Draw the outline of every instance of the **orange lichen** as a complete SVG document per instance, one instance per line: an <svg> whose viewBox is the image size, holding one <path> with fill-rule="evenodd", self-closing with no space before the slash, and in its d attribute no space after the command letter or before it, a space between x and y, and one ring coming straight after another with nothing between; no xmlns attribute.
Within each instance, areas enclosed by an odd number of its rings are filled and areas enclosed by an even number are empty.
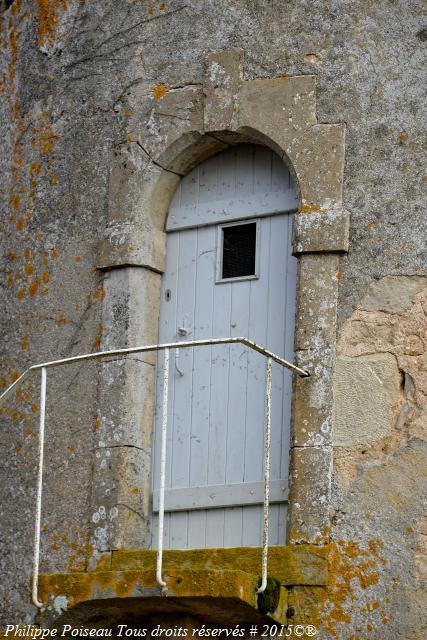
<svg viewBox="0 0 427 640"><path fill-rule="evenodd" d="M26 275L30 276L32 275L34 271L34 267L32 264L28 263L24 265L24 270Z"/></svg>
<svg viewBox="0 0 427 640"><path fill-rule="evenodd" d="M166 94L168 90L166 85L162 84L158 84L153 88L152 93L153 97L157 100L161 100Z"/></svg>
<svg viewBox="0 0 427 640"><path fill-rule="evenodd" d="M331 546L329 577L330 583L330 599L327 614L324 618L326 622L326 629L332 637L340 637L339 623L351 624L352 603L355 598L354 590L356 580L362 589L366 590L379 582L379 574L374 570L379 562L384 564L384 560L379 554L379 550L383 548L381 540L368 540L368 549L362 549L358 542L339 540L336 544ZM379 607L378 601L367 604L367 611L372 611Z"/></svg>
<svg viewBox="0 0 427 640"><path fill-rule="evenodd" d="M59 314L59 318L55 321L57 325L58 326L62 326L66 324L67 324L67 320L65 316L65 313L61 311Z"/></svg>
<svg viewBox="0 0 427 640"><path fill-rule="evenodd" d="M25 292L23 288L21 286L18 290L17 294L17 298L19 299L23 299L25 296Z"/></svg>
<svg viewBox="0 0 427 640"><path fill-rule="evenodd" d="M104 333L105 329L104 325L101 322L99 325L98 332L93 341L92 345L94 349L99 349L101 345L102 335Z"/></svg>
<svg viewBox="0 0 427 640"><path fill-rule="evenodd" d="M55 40L55 33L59 20L59 11L66 11L68 7L68 0L38 0L38 43L40 47L48 45L52 45Z"/></svg>
<svg viewBox="0 0 427 640"><path fill-rule="evenodd" d="M16 225L17 230L20 232L24 231L25 221L23 217L20 217L17 222Z"/></svg>
<svg viewBox="0 0 427 640"><path fill-rule="evenodd" d="M30 337L26 336L22 339L21 344L21 349L25 350L28 349L29 345L29 338Z"/></svg>
<svg viewBox="0 0 427 640"><path fill-rule="evenodd" d="M54 142L57 136L54 134L53 129L51 123L46 122L41 125L39 130L38 145L39 151L42 156L50 154L53 150L54 146Z"/></svg>
<svg viewBox="0 0 427 640"><path fill-rule="evenodd" d="M49 273L47 271L43 271L41 275L42 277L42 279L45 284L49 283L50 277Z"/></svg>
<svg viewBox="0 0 427 640"><path fill-rule="evenodd" d="M33 162L30 166L29 172L31 176L34 176L39 174L41 170L41 164L38 162Z"/></svg>
<svg viewBox="0 0 427 640"><path fill-rule="evenodd" d="M15 194L11 196L10 201L11 208L16 212L17 212L20 210L21 206L21 201L20 196L19 196Z"/></svg>
<svg viewBox="0 0 427 640"><path fill-rule="evenodd" d="M9 67L9 83L13 84L15 77L16 64L17 60L18 52L18 34L15 28L11 22L9 22L9 40L11 52Z"/></svg>
<svg viewBox="0 0 427 640"><path fill-rule="evenodd" d="M15 0L12 5L11 9L12 15L17 16L21 8L22 2L22 0Z"/></svg>
<svg viewBox="0 0 427 640"><path fill-rule="evenodd" d="M92 296L94 300L101 300L105 299L106 293L105 289L106 288L102 287L98 289L97 289L93 292Z"/></svg>
<svg viewBox="0 0 427 640"><path fill-rule="evenodd" d="M299 214L300 213L308 213L319 212L323 211L323 208L318 204L313 204L305 203L301 205L300 205L298 209Z"/></svg>
<svg viewBox="0 0 427 640"><path fill-rule="evenodd" d="M52 171L48 171L47 174L48 175L50 179L51 185L55 185L58 184L59 180L58 176L53 173Z"/></svg>
<svg viewBox="0 0 427 640"><path fill-rule="evenodd" d="M37 293L41 282L39 277L35 277L33 281L29 287L29 292L31 296L35 296Z"/></svg>

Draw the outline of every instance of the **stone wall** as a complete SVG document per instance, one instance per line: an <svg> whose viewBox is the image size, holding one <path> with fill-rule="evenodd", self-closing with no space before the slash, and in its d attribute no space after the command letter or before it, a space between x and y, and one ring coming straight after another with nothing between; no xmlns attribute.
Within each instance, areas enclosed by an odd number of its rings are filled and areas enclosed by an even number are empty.
<svg viewBox="0 0 427 640"><path fill-rule="evenodd" d="M421 65L426 39L422 0L313 2L174 0L164 2L96 0L17 0L0 16L1 264L1 382L3 389L31 363L98 349L118 336L131 340L139 334L123 308L108 298L112 280L128 283L142 277L136 267L131 279L121 271L101 271L105 238L119 230L125 238L128 220L146 207L132 178L139 170L150 178L168 158L155 159L157 150L180 129L194 130L230 119L229 102L215 104L215 82L205 123L193 118L202 99L206 61L217 49L244 51L238 59L243 81L275 77L315 76L317 123L346 124L343 206L351 215L349 254L327 258L337 277L338 344L334 380L333 472L331 502L325 506L332 523L321 535L331 544L330 594L326 606L302 585L291 588L289 598L296 615L323 623L325 637L369 639L422 638L426 593L426 285L425 280L427 227L421 197L424 180L422 164ZM72 370L49 373L48 422L43 519L42 572L82 571L93 556L93 467L100 458L109 467L98 400L105 404L105 386L99 389L99 370L75 365ZM2 412L1 453L1 623L33 621L37 610L29 603L28 586L31 573L38 407L38 380L34 377ZM137 249L161 262L156 234L142 229ZM144 498L137 495L124 507L140 524ZM108 226L112 206L119 203L121 227ZM125 188L115 172L117 156L129 175ZM146 376L151 363L134 364L135 375ZM116 512L96 511L101 525ZM305 491L315 493L315 480L308 476ZM135 259L133 243L126 241L125 251ZM160 277L152 270L144 287ZM318 214L308 206L301 214ZM118 197L111 203L111 184ZM335 335L335 326L324 328Z"/></svg>

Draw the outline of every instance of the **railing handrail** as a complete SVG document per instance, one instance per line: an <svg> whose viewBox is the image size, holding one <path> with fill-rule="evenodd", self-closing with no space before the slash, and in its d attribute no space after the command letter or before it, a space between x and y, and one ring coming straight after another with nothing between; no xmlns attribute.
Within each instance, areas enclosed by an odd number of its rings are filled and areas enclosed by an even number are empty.
<svg viewBox="0 0 427 640"><path fill-rule="evenodd" d="M101 359L112 356L123 356L134 353L157 351L174 348L182 348L194 346L201 346L239 343L246 346L267 357L271 357L273 361L296 373L301 377L309 377L310 373L293 364L262 346L244 337L229 337L231 338L206 339L149 345L122 349L117 349L94 352L46 362L33 365L26 369L0 396L0 406L7 398L13 390L18 388L31 372L46 368L54 367L94 359Z"/></svg>
<svg viewBox="0 0 427 640"><path fill-rule="evenodd" d="M308 377L309 373L286 360L262 346L244 337L232 337L227 338L193 340L95 352L51 361L31 366L0 395L0 405L33 371L41 370L39 437L39 455L34 543L32 598L35 605L40 608L44 605L38 600L38 588L40 549L41 519L43 472L46 394L47 378L46 369L67 364L116 356L124 356L134 353L164 351L165 355L163 378L163 399L161 453L161 465L158 544L156 570L156 579L163 592L168 591L162 575L163 531L166 450L168 386L169 382L169 353L171 348L177 349L188 347L234 344L239 343L267 357L265 399L264 430L264 493L262 563L262 579L258 594L265 590L267 583L268 530L270 448L272 365L273 361L303 377Z"/></svg>

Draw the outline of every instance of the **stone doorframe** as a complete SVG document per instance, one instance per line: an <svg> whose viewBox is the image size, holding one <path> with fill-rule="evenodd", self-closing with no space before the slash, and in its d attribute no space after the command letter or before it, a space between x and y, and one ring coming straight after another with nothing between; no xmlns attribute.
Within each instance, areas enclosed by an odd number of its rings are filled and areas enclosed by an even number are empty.
<svg viewBox="0 0 427 640"><path fill-rule="evenodd" d="M104 272L103 349L157 343L160 287L165 255L165 218L180 176L210 156L238 143L265 144L281 156L293 174L300 193L300 208L295 217L293 251L299 260L295 349L296 364L311 371L311 378L295 380L292 422L288 542L324 544L328 539L332 462L332 374L335 356L339 254L348 251L349 215L342 207L345 125L317 123L314 76L302 76L244 81L242 75L242 51L237 49L213 52L207 60L204 84L172 88L157 84L148 98L134 90L127 115L127 139L116 148L110 178L108 211L109 222L99 250L98 267ZM120 548L142 548L149 543L151 448L155 386L154 356L141 357L102 364L92 517L97 552Z"/></svg>

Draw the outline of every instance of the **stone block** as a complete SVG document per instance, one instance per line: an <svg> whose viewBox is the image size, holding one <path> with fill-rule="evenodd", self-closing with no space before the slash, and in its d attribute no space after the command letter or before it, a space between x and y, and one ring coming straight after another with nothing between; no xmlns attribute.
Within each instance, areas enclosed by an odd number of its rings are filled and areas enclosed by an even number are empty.
<svg viewBox="0 0 427 640"><path fill-rule="evenodd" d="M302 447L323 446L332 444L332 367L325 366L320 362L315 363L307 357L307 352L298 353L297 364L312 372L309 378L296 378L295 383L294 416L294 421L291 436L291 446Z"/></svg>
<svg viewBox="0 0 427 640"><path fill-rule="evenodd" d="M290 148L284 147L290 158L294 167L301 193L301 210L308 212L314 212L339 206L342 201L342 193L345 149L345 126L340 124L317 124L301 135L295 138L294 142Z"/></svg>
<svg viewBox="0 0 427 640"><path fill-rule="evenodd" d="M323 587L314 587L296 586L289 590L288 599L288 615L292 612L292 616L288 618L288 623L294 625L312 625L319 631L320 624L325 607L328 595L327 589ZM313 637L311 633L301 636L305 638Z"/></svg>
<svg viewBox="0 0 427 640"><path fill-rule="evenodd" d="M337 275L339 267L339 256L335 254L325 255L317 254L301 256L300 262L299 285L297 296L297 312L295 334L295 350L300 351L311 350L313 359L328 365L332 365L332 360L328 357L328 353L333 356L332 348L335 344L336 336L336 304L338 288L338 282Z"/></svg>
<svg viewBox="0 0 427 640"><path fill-rule="evenodd" d="M143 448L149 446L152 427L152 419L154 408L155 373L153 365L143 361L143 354L136 354L125 359L110 362L106 362L99 365L99 374L101 382L99 394L99 406L95 434L97 447L128 446Z"/></svg>
<svg viewBox="0 0 427 640"><path fill-rule="evenodd" d="M289 516L288 538L290 543L324 543L328 538L332 464L332 447L293 447L291 454L290 487L288 512Z"/></svg>
<svg viewBox="0 0 427 640"><path fill-rule="evenodd" d="M346 211L339 209L333 209L322 212L300 213L294 217L293 255L299 255L303 253L336 252L348 252L349 238L350 214Z"/></svg>
<svg viewBox="0 0 427 640"><path fill-rule="evenodd" d="M232 128L231 124L236 108L237 97L242 83L242 71L243 51L239 49L229 49L225 51L217 51L208 56L204 81L204 94L205 98L204 117L204 124L206 132Z"/></svg>
<svg viewBox="0 0 427 640"><path fill-rule="evenodd" d="M393 416L400 394L400 378L399 371L395 357L388 353L381 353L354 358L341 356L337 358L334 377L334 423L333 442L335 446L352 446L372 443L391 434L393 426Z"/></svg>
<svg viewBox="0 0 427 640"><path fill-rule="evenodd" d="M147 521L150 485L147 470L151 468L150 451L132 447L107 447L97 449L95 456L91 522L93 531L94 546L97 551L107 551L113 548L139 548L145 544L147 529Z"/></svg>
<svg viewBox="0 0 427 640"><path fill-rule="evenodd" d="M261 132L269 138L278 142L285 149L292 149L303 131L316 124L315 76L306 76L289 77L285 76L272 79L259 79L243 83L239 97L237 122L239 127L251 127Z"/></svg>
<svg viewBox="0 0 427 640"><path fill-rule="evenodd" d="M109 329L102 334L102 348L106 350L150 345L157 344L161 275L151 270L137 267L133 268L114 269L106 274L104 280L104 289L105 293L102 316L103 325ZM154 352L133 355L144 362L155 363Z"/></svg>
<svg viewBox="0 0 427 640"><path fill-rule="evenodd" d="M413 299L420 292L427 287L427 277L423 276L386 276L380 280L372 283L369 287L365 295L360 303L359 308L369 311L381 311L398 314L402 313L410 307Z"/></svg>

